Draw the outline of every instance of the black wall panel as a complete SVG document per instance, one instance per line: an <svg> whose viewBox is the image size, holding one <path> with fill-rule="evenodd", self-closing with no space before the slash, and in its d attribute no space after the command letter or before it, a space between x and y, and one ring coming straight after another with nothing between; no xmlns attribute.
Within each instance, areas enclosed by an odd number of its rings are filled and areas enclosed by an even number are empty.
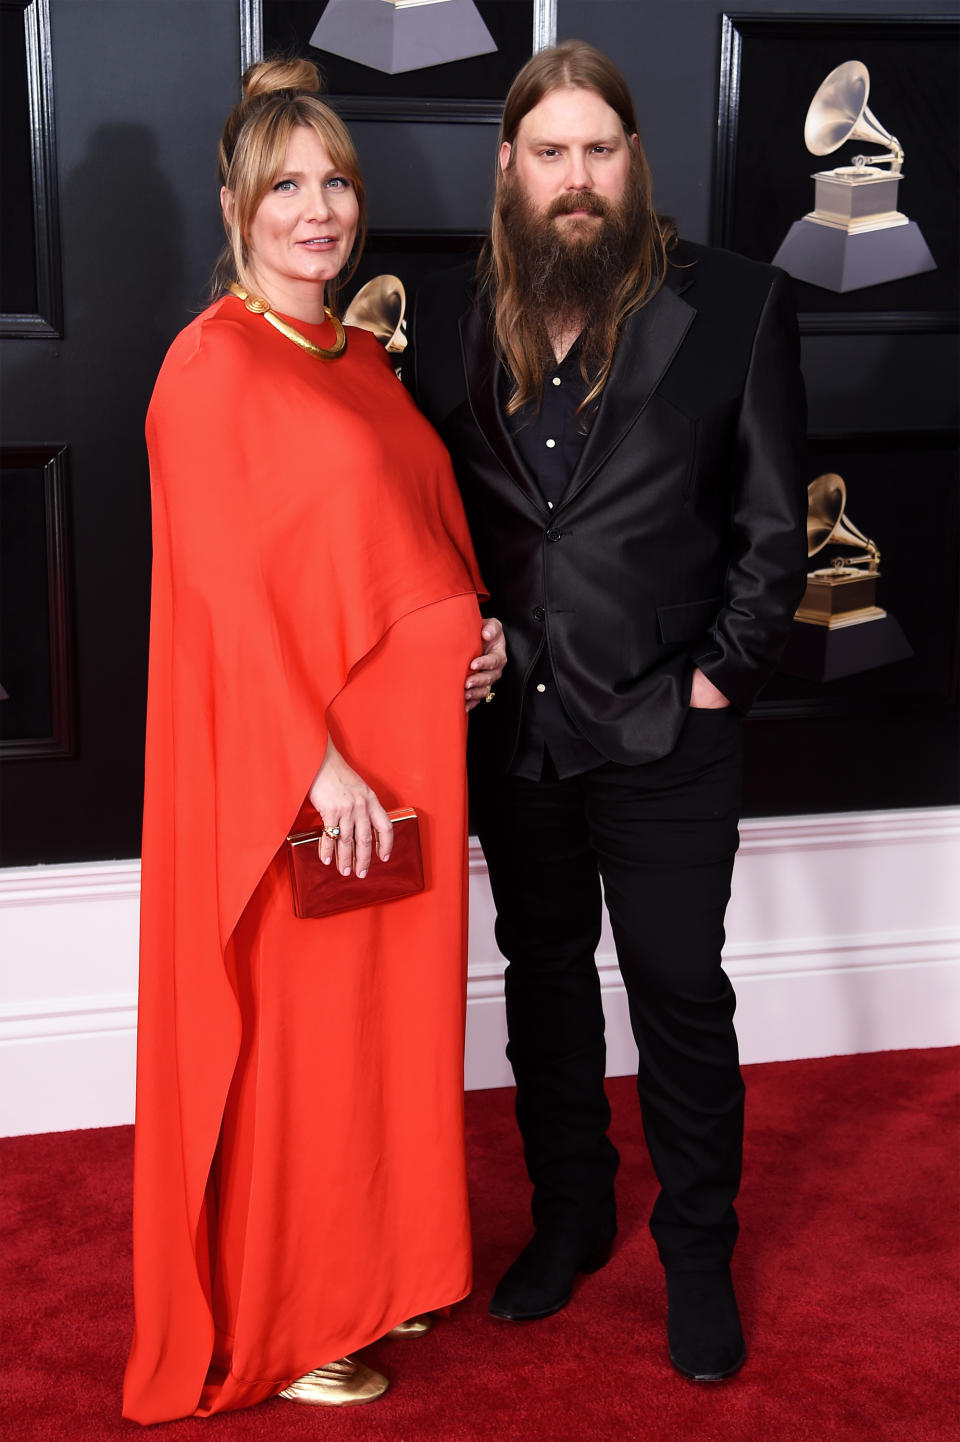
<svg viewBox="0 0 960 1442"><path fill-rule="evenodd" d="M238 95L239 5L236 0L50 0L63 259L64 335L0 341L3 380L2 443L68 446L70 551L73 571L75 730L73 756L2 762L3 861L7 864L130 856L138 854L149 583L149 510L142 423L153 379L171 336L202 306L205 283L221 238L213 157L223 117ZM710 235L722 5L713 0L558 0L558 36L590 39L617 59L632 85L656 182L656 201L696 241ZM952 334L808 335L803 342L813 429L820 433L946 430L957 425L957 346ZM373 227L389 231L478 230L486 225L497 131L487 124L356 124L354 128L369 188ZM872 763L849 716L751 721L747 796L753 812L952 802L958 798L955 771L923 754L923 787L871 787ZM955 6L942 0L843 0L850 14L951 14ZM800 0L778 5L741 0L737 13L837 13L837 5ZM903 740L896 717L873 728L889 759ZM844 754L857 749L856 786L839 784ZM950 755L949 716L937 713L938 757ZM816 786L808 780L825 756L832 773Z"/></svg>
<svg viewBox="0 0 960 1442"><path fill-rule="evenodd" d="M725 11L745 15L957 15L956 3L891 0L733 0L727 5L705 0L559 0L558 38L585 38L615 58L632 87L644 144L652 167L657 208L676 217L685 236L705 244L711 240L722 16ZM955 334L908 337L877 334L864 336L806 336L803 343L812 430L860 430L864 422L883 430L956 426L960 412L960 358ZM870 97L883 120L883 94ZM810 158L810 171L833 163Z"/></svg>
<svg viewBox="0 0 960 1442"><path fill-rule="evenodd" d="M238 90L239 39L235 0L51 0L55 119L59 168L64 319L63 337L2 340L2 444L65 444L69 455L69 529L73 567L75 654L75 755L61 759L6 760L1 763L3 860L6 864L131 856L139 853L149 582L149 501L143 423L153 381L169 340L203 304L203 290L221 235L216 198L215 155L222 119Z"/></svg>

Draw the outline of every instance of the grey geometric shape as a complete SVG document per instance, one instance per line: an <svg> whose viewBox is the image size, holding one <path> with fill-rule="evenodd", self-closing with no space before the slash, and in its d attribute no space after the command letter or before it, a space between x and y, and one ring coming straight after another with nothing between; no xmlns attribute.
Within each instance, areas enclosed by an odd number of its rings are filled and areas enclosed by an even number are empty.
<svg viewBox="0 0 960 1442"><path fill-rule="evenodd" d="M496 51L497 47L472 0L442 0L400 8L385 0L331 0L310 38L310 45L391 75L425 68Z"/></svg>
<svg viewBox="0 0 960 1442"><path fill-rule="evenodd" d="M878 619L834 630L797 621L793 621L787 645L778 668L782 673L820 682L835 680L911 657L915 653L896 619L889 614Z"/></svg>
<svg viewBox="0 0 960 1442"><path fill-rule="evenodd" d="M850 234L843 230L804 218L794 223L772 261L800 281L841 294L936 269L936 264L916 221L889 228Z"/></svg>

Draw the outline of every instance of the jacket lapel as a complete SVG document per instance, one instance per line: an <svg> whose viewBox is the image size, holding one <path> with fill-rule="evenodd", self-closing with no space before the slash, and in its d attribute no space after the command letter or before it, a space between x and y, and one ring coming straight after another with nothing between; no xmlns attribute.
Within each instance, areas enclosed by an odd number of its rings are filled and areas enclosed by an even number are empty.
<svg viewBox="0 0 960 1442"><path fill-rule="evenodd" d="M590 481L641 414L677 352L696 314L696 309L678 294L691 282L681 273L676 287L666 282L651 301L627 321L616 347L610 374L601 397L600 404L573 475L558 505L558 510L568 504Z"/></svg>
<svg viewBox="0 0 960 1442"><path fill-rule="evenodd" d="M474 420L503 469L541 513L544 509L543 498L519 456L503 421L498 397L499 364L495 351L486 311L473 303L460 319L461 348L469 401Z"/></svg>

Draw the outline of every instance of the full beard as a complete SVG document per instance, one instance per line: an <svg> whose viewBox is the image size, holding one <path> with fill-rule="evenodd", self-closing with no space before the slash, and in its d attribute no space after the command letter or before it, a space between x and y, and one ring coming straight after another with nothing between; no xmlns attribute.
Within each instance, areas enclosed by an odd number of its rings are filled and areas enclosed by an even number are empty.
<svg viewBox="0 0 960 1442"><path fill-rule="evenodd" d="M553 364L553 354L546 337L559 326L575 323L581 331L581 357L586 365L603 357L616 324L616 313L622 301L621 285L642 250L644 230L639 177L631 170L623 195L615 204L591 191L573 192L557 197L545 211L537 211L508 171L499 205L504 239L515 269L517 286L542 335L545 365ZM557 218L584 210L587 217L564 221Z"/></svg>

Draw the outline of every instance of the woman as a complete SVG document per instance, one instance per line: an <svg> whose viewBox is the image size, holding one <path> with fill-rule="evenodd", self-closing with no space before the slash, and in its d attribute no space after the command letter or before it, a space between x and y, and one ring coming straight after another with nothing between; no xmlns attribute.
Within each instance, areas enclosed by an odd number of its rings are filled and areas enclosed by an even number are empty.
<svg viewBox="0 0 960 1442"><path fill-rule="evenodd" d="M471 1285L462 1139L462 1032L464 1012L464 710L486 695L504 663L499 624L480 624L476 595L481 585L445 449L408 400L379 344L364 330L345 333L329 307L338 282L353 272L364 231L363 193L354 150L341 121L315 97L317 73L306 61L253 66L221 143L222 210L229 243L219 271L222 296L175 339L158 380L147 421L154 508L154 575L144 837L134 1256L136 1331L125 1382L124 1415L143 1423L245 1407L276 1394L323 1405L362 1402L381 1394L387 1382L349 1354L392 1330L425 1331L428 1312L454 1304ZM374 844L385 861L392 845L388 806L419 808L427 887L422 894L317 920L295 918L282 843L307 793L326 824L321 853L362 891Z"/></svg>

